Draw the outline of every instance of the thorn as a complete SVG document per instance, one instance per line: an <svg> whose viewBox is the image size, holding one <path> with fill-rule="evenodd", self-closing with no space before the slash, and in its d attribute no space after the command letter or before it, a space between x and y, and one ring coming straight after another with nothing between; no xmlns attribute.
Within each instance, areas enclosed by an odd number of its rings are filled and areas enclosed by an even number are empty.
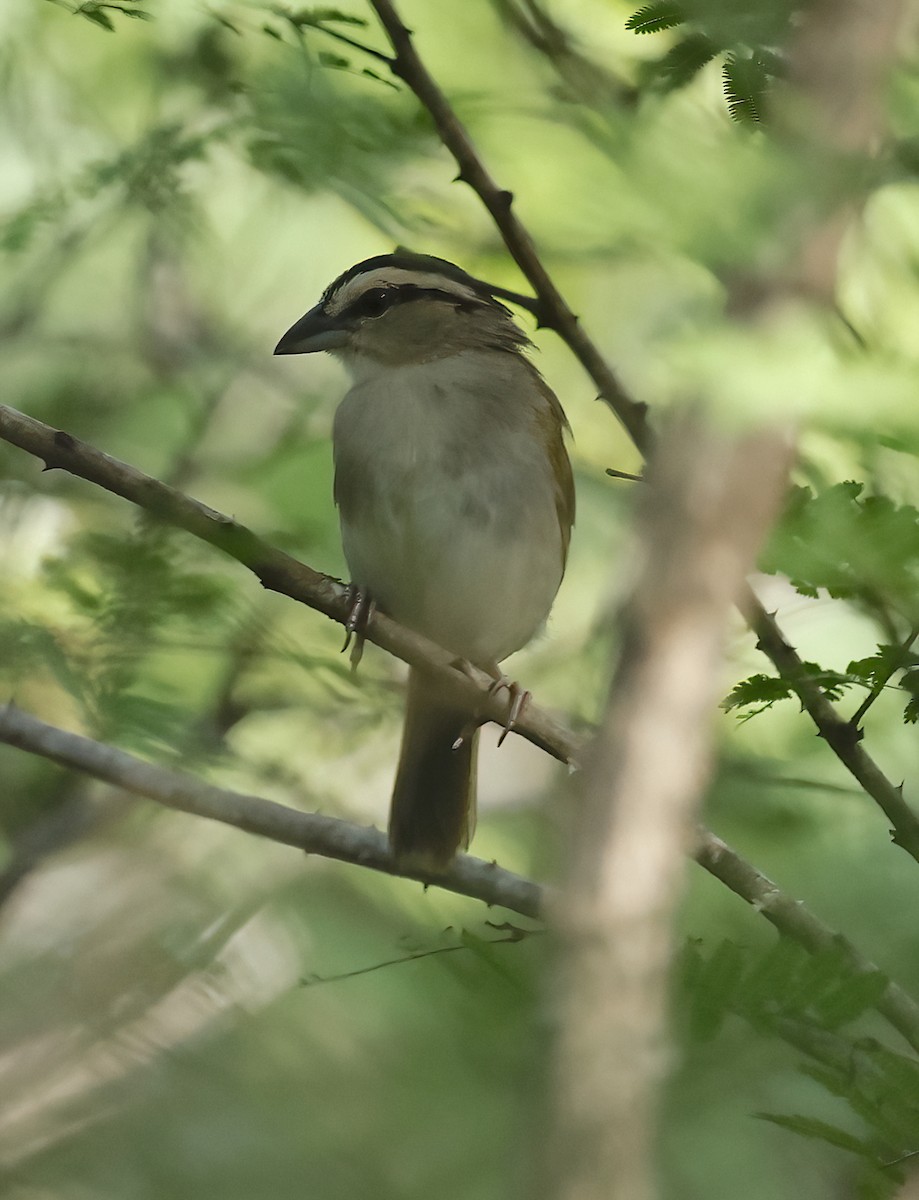
<svg viewBox="0 0 919 1200"><path fill-rule="evenodd" d="M514 201L514 193L505 189L499 192L498 197L499 202L504 205L508 209L510 209Z"/></svg>
<svg viewBox="0 0 919 1200"><path fill-rule="evenodd" d="M65 450L72 451L76 449L77 442L73 436L61 430L55 430L53 438L55 445Z"/></svg>

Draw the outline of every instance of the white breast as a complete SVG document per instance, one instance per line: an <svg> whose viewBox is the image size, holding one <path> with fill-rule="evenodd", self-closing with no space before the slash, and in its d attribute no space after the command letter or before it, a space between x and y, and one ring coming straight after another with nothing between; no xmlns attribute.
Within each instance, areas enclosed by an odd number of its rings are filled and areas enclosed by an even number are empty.
<svg viewBox="0 0 919 1200"><path fill-rule="evenodd" d="M334 431L336 482L344 548L353 581L367 588L385 612L462 657L483 665L500 661L526 643L545 621L561 579L564 554L551 467L542 441L546 402L526 364L511 353L474 351L418 365L384 368L364 363L336 415Z"/></svg>

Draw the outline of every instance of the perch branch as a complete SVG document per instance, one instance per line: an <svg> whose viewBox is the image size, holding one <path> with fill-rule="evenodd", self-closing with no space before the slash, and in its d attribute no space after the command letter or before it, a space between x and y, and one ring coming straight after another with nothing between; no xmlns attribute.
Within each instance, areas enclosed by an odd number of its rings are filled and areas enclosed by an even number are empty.
<svg viewBox="0 0 919 1200"><path fill-rule="evenodd" d="M185 774L147 763L121 750L51 726L11 704L0 709L0 740L178 811L212 819L304 851L437 886L532 917L540 916L540 887L495 865L466 855L459 856L441 876L396 868L385 835L373 827L361 827L337 818L295 810L273 801L217 787Z"/></svg>
<svg viewBox="0 0 919 1200"><path fill-rule="evenodd" d="M128 500L158 518L218 548L253 572L265 587L296 600L343 624L351 609L343 585L268 544L243 525L76 438L6 406L0 404L0 438L44 461L47 468L61 468ZM377 612L369 623L366 638L413 666L436 675L446 692L480 716L504 725L509 715L510 700L494 693L492 677L473 668L458 668L455 656ZM528 705L514 730L556 758L565 741L560 723L535 705Z"/></svg>
<svg viewBox="0 0 919 1200"><path fill-rule="evenodd" d="M175 810L227 823L250 833L319 855L397 875L388 856L385 836L376 829L356 826L344 821L291 809L278 803L208 785L190 776L143 761L128 753L52 726L10 704L0 708L0 741ZM692 853L696 861L784 934L814 954L832 944L845 946L847 964L853 973L874 973L878 968L850 944L708 830L700 829L695 835ZM405 876L510 909L533 919L543 914L547 889L478 859L461 854L446 875L427 880L419 874ZM877 1003L876 1009L919 1053L919 1006L897 984L890 982ZM568 733L568 744L573 747L576 740Z"/></svg>

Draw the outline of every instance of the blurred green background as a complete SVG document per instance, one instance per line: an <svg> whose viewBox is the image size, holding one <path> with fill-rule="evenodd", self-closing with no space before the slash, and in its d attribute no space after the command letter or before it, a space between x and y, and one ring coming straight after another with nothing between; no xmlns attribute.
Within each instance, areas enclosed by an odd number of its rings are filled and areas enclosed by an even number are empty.
<svg viewBox="0 0 919 1200"><path fill-rule="evenodd" d="M105 790L9 748L0 751L0 1193L14 1200L415 1197L473 1200L533 1193L547 1027L546 938L507 941L503 915L448 894L322 861ZM331 494L330 423L345 377L329 358L273 360L276 339L347 265L400 244L446 257L504 287L524 288L489 222L411 97L375 62L261 4L158 0L105 7L5 0L0 8L0 326L4 401L168 481L334 576L344 573ZM819 491L853 477L912 517L916 501L919 200L908 166L890 168L845 247L840 322L801 313L751 342L720 323L721 271L760 263L781 183L760 130L732 121L722 93L722 56L676 80L654 66L684 35L641 36L625 28L633 8L608 0L560 0L548 7L581 56L553 62L521 37L512 3L406 1L403 15L502 186L510 187L554 277L632 393L655 410L700 392L743 416L772 411L803 422L799 482ZM381 826L398 745L403 669L371 646L356 678L339 655L341 631L187 537L152 525L119 499L0 444L0 694L45 719L238 789ZM705 821L907 987L919 993L916 869L795 707L787 700L746 723L719 713L720 764ZM802 1055L768 1029L731 1015L705 1038L685 1015L696 1002L677 980L672 1071L659 1162L668 1199L860 1195L858 1156L754 1118L760 1112L803 1114L861 1133L867 1118L801 1069ZM631 576L628 522L636 485L606 477L605 468L641 469L635 450L563 346L522 317L572 424L579 511L569 569L546 634L511 663L513 674L578 727L599 714L614 646L610 617ZM759 578L760 594L804 657L839 672L915 624L916 544L856 554L846 512L794 544L803 559L845 557L864 588L807 598L776 574ZM513 737L499 754L486 733L475 853L539 879L552 877L569 782L553 763ZM756 955L773 943L771 929L719 884L691 866L679 932L710 955L727 937ZM867 719L869 746L893 780L916 778L916 730L902 721L904 693L890 687ZM892 86L892 130L905 146L919 116L918 78L909 59ZM723 690L767 666L737 620ZM354 2L343 10L370 23L333 27L382 49L368 10ZM842 702L848 714L866 694L855 684ZM851 1036L882 1035L867 1015Z"/></svg>

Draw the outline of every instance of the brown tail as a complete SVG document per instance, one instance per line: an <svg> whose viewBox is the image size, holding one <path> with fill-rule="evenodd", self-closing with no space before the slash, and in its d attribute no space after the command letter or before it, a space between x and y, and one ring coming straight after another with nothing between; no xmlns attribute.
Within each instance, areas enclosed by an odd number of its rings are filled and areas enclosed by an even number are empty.
<svg viewBox="0 0 919 1200"><path fill-rule="evenodd" d="M471 714L454 706L447 706L440 700L438 686L413 669L410 673L402 744L390 810L389 839L394 854L400 862L437 869L447 866L460 846L468 847L475 825L476 774L478 730L468 734ZM452 749L461 734L465 734L461 746Z"/></svg>

